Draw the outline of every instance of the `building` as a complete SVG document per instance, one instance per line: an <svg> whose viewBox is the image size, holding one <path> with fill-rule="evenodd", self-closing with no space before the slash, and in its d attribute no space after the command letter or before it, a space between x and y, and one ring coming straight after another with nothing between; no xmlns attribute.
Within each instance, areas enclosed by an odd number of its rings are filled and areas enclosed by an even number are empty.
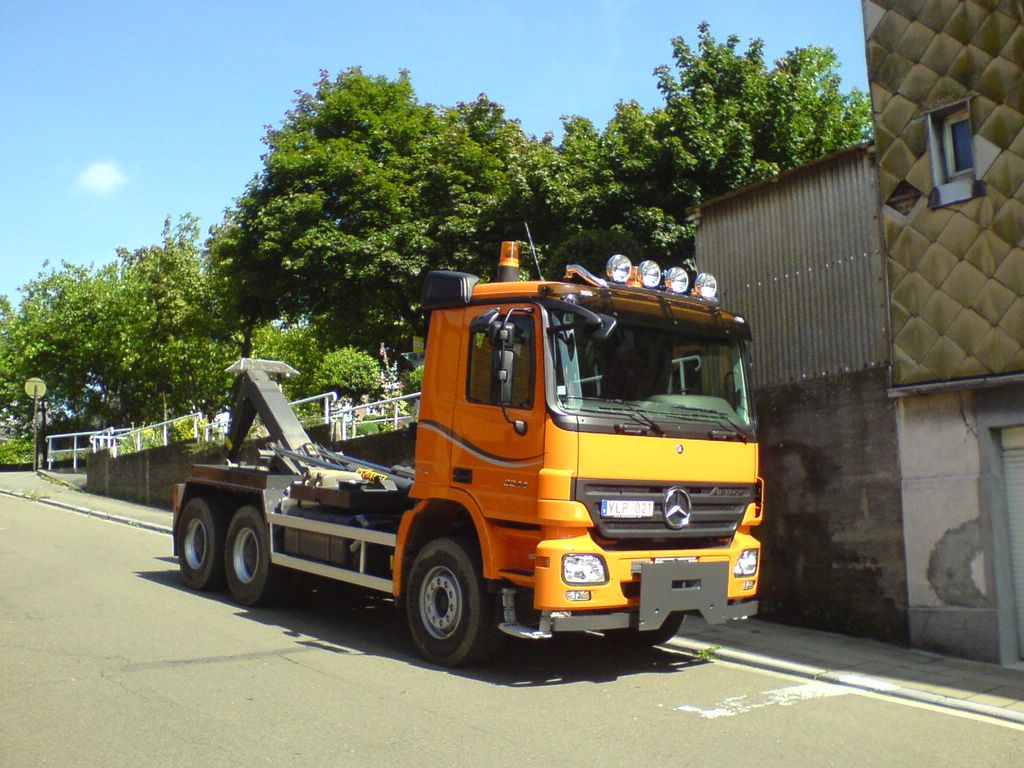
<svg viewBox="0 0 1024 768"><path fill-rule="evenodd" d="M878 190L886 254L892 350L890 394L897 405L910 636L913 646L1006 663L1024 658L1024 4L1016 0L863 0L863 11L877 150Z"/></svg>
<svg viewBox="0 0 1024 768"><path fill-rule="evenodd" d="M1024 659L1024 4L1015 0L863 0L865 35L876 138L875 147L857 147L703 205L697 215L697 257L721 279L723 302L748 316L754 329L763 468L768 485L764 611L780 620L900 642L953 655L1008 664Z"/></svg>

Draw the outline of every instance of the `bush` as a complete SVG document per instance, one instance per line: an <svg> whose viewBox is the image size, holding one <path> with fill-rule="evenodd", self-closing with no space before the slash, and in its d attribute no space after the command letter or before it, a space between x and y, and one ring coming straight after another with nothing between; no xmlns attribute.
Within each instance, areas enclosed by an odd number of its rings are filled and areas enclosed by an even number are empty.
<svg viewBox="0 0 1024 768"><path fill-rule="evenodd" d="M381 370L377 360L367 353L352 347L344 347L330 352L325 355L313 377L313 388L316 393L335 391L341 396L347 396L356 399L367 394L373 400L381 395Z"/></svg>
<svg viewBox="0 0 1024 768"><path fill-rule="evenodd" d="M0 443L0 465L32 464L33 459L33 442L31 438L13 438Z"/></svg>
<svg viewBox="0 0 1024 768"><path fill-rule="evenodd" d="M424 368L425 367L421 366L404 374L404 381L403 394L412 394L422 391L422 387Z"/></svg>

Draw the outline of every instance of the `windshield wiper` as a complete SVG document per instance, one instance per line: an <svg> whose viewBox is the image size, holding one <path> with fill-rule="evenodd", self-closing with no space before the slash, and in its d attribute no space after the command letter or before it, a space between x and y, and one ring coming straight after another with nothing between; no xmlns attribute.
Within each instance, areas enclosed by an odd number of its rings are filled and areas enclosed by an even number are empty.
<svg viewBox="0 0 1024 768"><path fill-rule="evenodd" d="M640 407L622 399L607 399L600 401L617 405L625 409L628 415L638 422L646 425L659 436L665 436L665 431L659 424L640 409Z"/></svg>

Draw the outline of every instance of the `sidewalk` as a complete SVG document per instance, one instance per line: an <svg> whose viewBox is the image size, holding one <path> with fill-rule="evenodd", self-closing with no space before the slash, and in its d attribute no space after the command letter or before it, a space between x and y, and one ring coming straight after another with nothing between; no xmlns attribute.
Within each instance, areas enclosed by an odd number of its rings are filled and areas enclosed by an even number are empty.
<svg viewBox="0 0 1024 768"><path fill-rule="evenodd" d="M0 495L8 495L31 499L77 512L166 533L171 531L172 516L169 511L96 495L84 491L85 475L64 474L41 471L37 474L32 472L0 472Z"/></svg>
<svg viewBox="0 0 1024 768"><path fill-rule="evenodd" d="M713 653L715 659L779 672L998 719L1024 725L1024 664L1006 667L947 657L872 641L752 619L709 627L703 620L688 618L671 645L695 652ZM84 491L85 476L24 472L0 474L0 504L4 495L27 498L69 510L170 534L171 512L90 494Z"/></svg>
<svg viewBox="0 0 1024 768"><path fill-rule="evenodd" d="M986 716L1024 725L1024 664L1007 667L938 655L874 641L752 619L711 626L700 619L687 618L678 636L670 643L692 651L713 653L717 659L837 684L894 697Z"/></svg>

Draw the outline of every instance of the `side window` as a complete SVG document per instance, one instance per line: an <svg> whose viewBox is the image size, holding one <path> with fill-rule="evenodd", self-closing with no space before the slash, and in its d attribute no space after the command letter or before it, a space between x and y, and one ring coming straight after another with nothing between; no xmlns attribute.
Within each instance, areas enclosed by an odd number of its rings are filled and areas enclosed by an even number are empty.
<svg viewBox="0 0 1024 768"><path fill-rule="evenodd" d="M499 405L499 388L497 379L498 351L492 345L484 332L478 332L471 335L468 365L467 398L470 402L494 405ZM534 334L533 317L513 314L510 319L516 328L513 343L514 363L511 407L527 409L532 407L534 386Z"/></svg>

